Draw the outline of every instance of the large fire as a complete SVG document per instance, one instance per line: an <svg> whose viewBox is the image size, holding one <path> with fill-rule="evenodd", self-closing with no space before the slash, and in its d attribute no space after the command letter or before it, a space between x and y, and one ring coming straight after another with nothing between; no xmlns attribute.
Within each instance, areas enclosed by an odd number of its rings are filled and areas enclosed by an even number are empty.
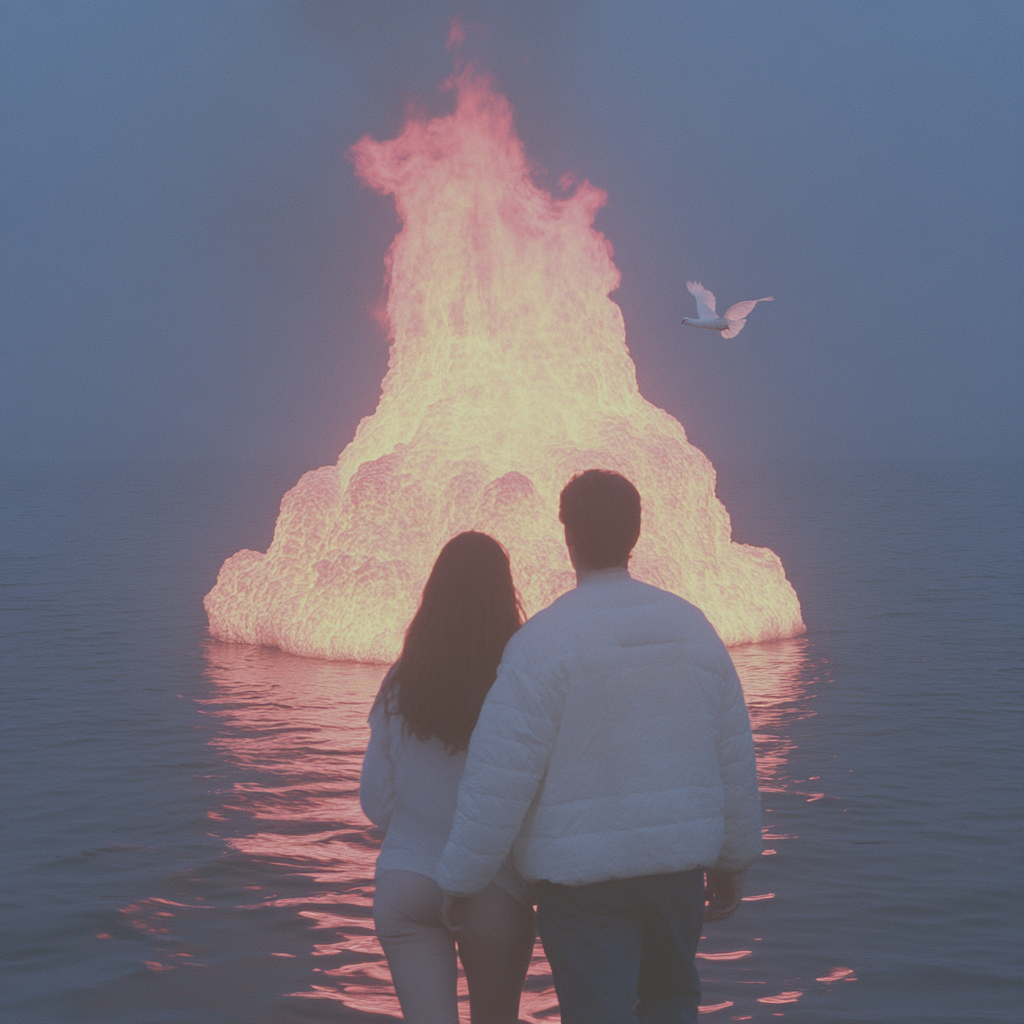
<svg viewBox="0 0 1024 1024"><path fill-rule="evenodd" d="M635 576L681 595L701 607L729 645L794 636L804 631L799 604L778 557L767 549L732 543L729 515L715 496L715 471L706 457L688 443L681 423L640 396L619 307L608 297L619 281L610 244L591 224L607 196L585 179L558 198L537 185L513 127L511 107L487 79L468 67L446 83L458 97L454 114L427 120L410 117L399 137L384 143L365 137L351 151L359 177L378 191L394 195L402 226L387 256L390 360L378 408L364 420L336 464L307 473L283 499L273 543L266 554L243 549L227 560L205 602L212 634L221 639L276 646L293 653L340 660L382 662L395 659L433 560L448 538L468 528L488 532L507 546L526 612L535 613L575 583L557 520L558 492L574 473L593 467L619 470L636 484L643 498L643 531L630 566Z"/></svg>

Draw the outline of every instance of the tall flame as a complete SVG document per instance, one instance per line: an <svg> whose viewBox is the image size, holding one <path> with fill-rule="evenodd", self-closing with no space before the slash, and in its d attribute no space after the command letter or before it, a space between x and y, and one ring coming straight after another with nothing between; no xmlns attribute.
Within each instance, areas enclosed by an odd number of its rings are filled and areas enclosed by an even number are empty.
<svg viewBox="0 0 1024 1024"><path fill-rule="evenodd" d="M610 244L591 224L607 195L585 180L560 199L535 184L506 100L492 90L490 80L468 67L446 83L458 96L454 114L428 120L410 117L399 137L384 143L365 137L351 151L358 175L373 189L394 195L402 226L387 256L390 359L377 411L363 420L336 464L307 473L283 499L273 543L266 554L243 550L228 559L205 603L214 637L271 646L310 656L371 662L394 660L435 556L451 535L469 528L491 533L508 548L525 609L533 614L575 583L557 520L557 494L574 473L595 467L619 470L636 484L643 498L643 532L630 565L635 576L688 598L702 608L727 643L736 644L793 636L804 631L797 599L777 556L767 549L731 543L729 515L715 496L715 473L708 459L688 443L681 424L640 396L620 309L608 296L620 281Z"/></svg>

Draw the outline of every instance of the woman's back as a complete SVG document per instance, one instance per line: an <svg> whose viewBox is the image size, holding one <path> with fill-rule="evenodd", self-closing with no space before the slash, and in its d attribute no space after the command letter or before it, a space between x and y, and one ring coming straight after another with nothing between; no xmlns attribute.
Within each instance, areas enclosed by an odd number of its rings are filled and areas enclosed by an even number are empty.
<svg viewBox="0 0 1024 1024"><path fill-rule="evenodd" d="M360 783L360 802L367 817L386 832L376 866L376 876L387 870L413 871L432 878L453 825L459 786L466 763L467 750L451 751L436 737L422 740L412 734L399 713L386 713L383 700L377 703L370 714L371 737L364 760ZM494 882L516 900L527 901L528 886L507 860Z"/></svg>
<svg viewBox="0 0 1024 1024"><path fill-rule="evenodd" d="M393 869L416 871L432 877L453 823L459 785L466 761L466 750L450 752L436 736L424 740L412 735L400 713L387 713L381 700L370 714L371 738L364 762L360 786L360 798L364 813L387 832L377 864L377 872Z"/></svg>
<svg viewBox="0 0 1024 1024"><path fill-rule="evenodd" d="M386 832L375 874L374 919L406 1021L412 1024L458 1024L456 942L469 986L472 1019L483 1024L511 1024L516 1020L520 992L533 949L534 923L524 881L505 864L487 888L464 902L457 935L443 920L443 895L433 876L451 832L470 736L508 640L523 620L506 553L494 539L473 531L457 535L442 549L426 583L419 608L408 629L402 655L385 678L370 717L371 734L360 781L360 801L367 816Z"/></svg>

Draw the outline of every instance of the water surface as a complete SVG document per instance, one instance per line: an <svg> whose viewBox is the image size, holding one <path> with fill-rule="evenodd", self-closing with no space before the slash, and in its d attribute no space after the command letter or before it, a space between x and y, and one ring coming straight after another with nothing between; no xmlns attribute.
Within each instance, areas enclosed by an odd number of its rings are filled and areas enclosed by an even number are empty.
<svg viewBox="0 0 1024 1024"><path fill-rule="evenodd" d="M357 785L367 710L384 668L314 661L207 639L200 601L223 558L243 546L266 549L279 499L302 467L39 466L4 469L2 556L5 860L0 880L4 928L3 1020L9 1022L285 1024L292 1021L393 1019L399 1015L370 916L376 836L358 809ZM707 1020L873 1021L954 1024L1021 1021L1021 473L1018 466L881 463L720 467L720 489L740 539L778 550L805 608L806 638L734 650L755 726L765 813L766 854L749 874L747 901L732 920L707 926L700 956ZM558 1020L549 974L538 950L524 997L523 1020Z"/></svg>

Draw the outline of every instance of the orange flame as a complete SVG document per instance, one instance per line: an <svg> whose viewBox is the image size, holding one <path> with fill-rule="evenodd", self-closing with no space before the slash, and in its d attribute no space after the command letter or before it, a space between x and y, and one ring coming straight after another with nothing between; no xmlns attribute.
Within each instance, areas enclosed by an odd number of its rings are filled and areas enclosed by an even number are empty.
<svg viewBox="0 0 1024 1024"><path fill-rule="evenodd" d="M555 198L534 182L506 100L492 90L490 80L468 67L445 83L458 96L454 114L425 121L411 115L399 137L384 143L365 137L351 151L358 175L375 190L394 195L403 226L387 255L390 361L377 411L363 421L336 465L307 473L283 500L273 543L266 554L243 550L228 559L205 603L213 636L325 658L374 662L394 660L433 560L451 535L471 528L490 533L508 547L526 611L536 612L574 584L557 519L557 494L574 473L595 467L619 470L636 484L644 500L644 529L630 566L637 577L685 597L702 608L728 645L782 638L804 632L798 601L773 551L732 543L729 515L715 496L715 472L708 459L688 443L681 424L640 396L619 308L608 295L620 283L610 244L591 224L607 196L584 179L567 198Z"/></svg>

